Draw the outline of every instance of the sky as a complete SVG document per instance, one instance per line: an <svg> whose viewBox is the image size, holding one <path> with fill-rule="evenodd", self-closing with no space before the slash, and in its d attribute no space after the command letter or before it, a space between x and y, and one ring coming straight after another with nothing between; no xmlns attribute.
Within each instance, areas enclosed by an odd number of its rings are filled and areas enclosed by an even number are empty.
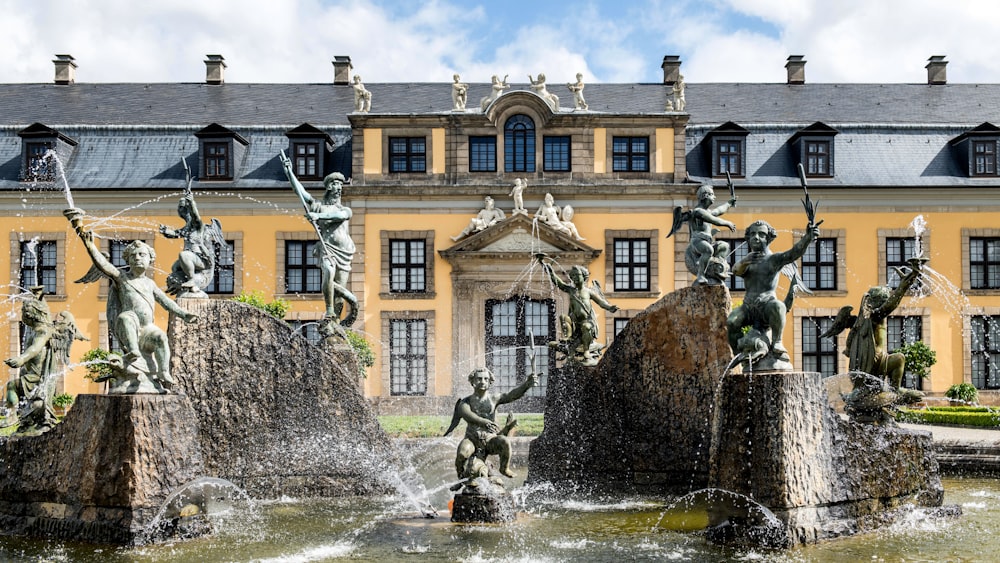
<svg viewBox="0 0 1000 563"><path fill-rule="evenodd" d="M787 56L803 55L806 62L806 81L830 83L926 83L926 62L931 55L946 55L949 83L999 83L1000 75L1000 1L987 0L493 0L487 2L449 0L0 0L0 21L4 22L0 50L0 82L52 82L54 54L71 54L77 62L76 82L202 82L205 78L205 54L221 54L226 58L226 82L321 83L333 81L332 57L346 54L365 82L449 82L455 72L466 82L488 82L491 74L510 75L512 83L525 83L529 74L545 73L549 81L573 81L579 71L587 82L661 82L663 55L679 55L686 82L785 82Z"/></svg>

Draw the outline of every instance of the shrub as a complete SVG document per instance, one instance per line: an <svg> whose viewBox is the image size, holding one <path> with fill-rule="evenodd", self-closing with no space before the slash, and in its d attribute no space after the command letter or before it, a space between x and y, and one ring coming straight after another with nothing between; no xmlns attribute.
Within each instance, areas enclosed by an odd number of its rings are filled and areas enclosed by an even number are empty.
<svg viewBox="0 0 1000 563"><path fill-rule="evenodd" d="M110 377L112 373L111 366L106 362L111 352L101 348L95 348L86 352L82 357L82 361L88 364L86 366L87 373L85 377L93 381L102 378ZM90 362L101 362L99 363L88 363Z"/></svg>
<svg viewBox="0 0 1000 563"><path fill-rule="evenodd" d="M358 363L361 377L367 377L367 368L372 367L375 363L375 357L369 342L362 336L358 333L351 330L345 330L347 341L354 350Z"/></svg>
<svg viewBox="0 0 1000 563"><path fill-rule="evenodd" d="M62 393L55 396L53 400L53 406L61 408L65 408L73 404L74 400L74 396L68 393Z"/></svg>
<svg viewBox="0 0 1000 563"><path fill-rule="evenodd" d="M970 404L978 404L978 391L971 383L963 383L959 384L955 384L948 388L944 395L950 399L959 401Z"/></svg>
<svg viewBox="0 0 1000 563"><path fill-rule="evenodd" d="M917 409L901 408L897 413L897 421L930 424L947 424L983 427L995 427L1000 426L1000 412L994 411L984 407L975 408L959 407L933 407L925 409Z"/></svg>
<svg viewBox="0 0 1000 563"><path fill-rule="evenodd" d="M282 321L291 307L290 303L284 299L278 298L270 302L265 302L263 291L256 290L251 292L243 291L240 295L233 298L233 300L242 303L255 307L264 311Z"/></svg>
<svg viewBox="0 0 1000 563"><path fill-rule="evenodd" d="M905 370L920 378L927 378L929 375L930 367L937 363L936 352L932 350L922 341L916 341L899 348L894 352L903 354L905 361Z"/></svg>

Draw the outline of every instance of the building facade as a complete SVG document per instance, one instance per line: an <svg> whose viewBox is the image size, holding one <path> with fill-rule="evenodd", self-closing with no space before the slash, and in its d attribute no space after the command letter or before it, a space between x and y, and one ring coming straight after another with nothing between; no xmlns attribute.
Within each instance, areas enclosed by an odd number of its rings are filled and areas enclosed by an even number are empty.
<svg viewBox="0 0 1000 563"><path fill-rule="evenodd" d="M16 296L32 285L44 285L53 312L69 309L91 341L73 346L74 359L91 347L114 348L105 313L107 283L76 284L91 263L61 212L71 203L82 209L114 261L129 240L143 239L158 251L156 280L162 285L181 244L158 235L158 225L180 226L176 207L185 185L184 159L196 177L193 188L202 216L220 219L227 244L218 247L219 272L209 291L214 299L255 291L292 302L288 320L294 329L312 337L323 310L318 267L310 253L316 237L282 171L278 152L289 154L300 181L318 195L324 175L337 171L349 178L343 201L353 209L350 230L357 247L349 285L361 302L357 327L373 346L377 362L358 383L383 412L448 412L456 396L468 393L467 374L482 364L495 371L500 389L513 386L526 375L531 346L545 376L524 407L542 409L547 376L558 364L546 343L558 336L558 317L568 305L533 258L542 252L563 268L584 265L619 312L602 314L602 338L610 341L625 322L660 297L692 282L683 260L687 231L668 238L675 206L692 206L698 185L710 181L723 201L728 171L739 201L726 215L739 229L717 235L731 241L732 260L740 258L742 229L761 217L778 229L777 251L789 247L805 228L799 164L823 221L821 238L798 264L811 294L799 294L784 334L796 367L832 375L847 370L842 341L818 338L842 305L857 305L870 285L895 283L895 268L917 253L930 258L932 272L920 293L907 297L888 325L893 345L921 339L939 354L930 378L908 384L938 395L954 383L972 381L988 399L1000 381L1000 243L997 156L1000 85L947 84L943 58L930 59L927 84L808 84L802 57L789 57L787 84L685 84L683 106L674 106L681 61L664 57L662 84L587 84L585 110L567 88L512 84L493 100L498 80L467 85L465 109L457 109L452 82L368 84L370 108L356 106L350 58L336 57L331 84L226 84L222 57L208 57L205 84L88 84L75 82L73 58L58 55L54 84L0 84L0 220L8 231L10 284L6 349L14 356L21 342ZM548 195L577 232L534 218ZM472 223L489 195L505 218L483 230ZM71 393L99 391L80 368L66 375L64 388ZM515 213L514 180L523 185L523 212ZM730 283L734 299L742 299L739 278Z"/></svg>

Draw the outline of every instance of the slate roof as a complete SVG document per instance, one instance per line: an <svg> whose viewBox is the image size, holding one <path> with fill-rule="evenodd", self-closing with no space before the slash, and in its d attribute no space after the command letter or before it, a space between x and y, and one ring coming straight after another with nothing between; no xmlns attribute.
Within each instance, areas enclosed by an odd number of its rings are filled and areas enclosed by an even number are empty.
<svg viewBox="0 0 1000 563"><path fill-rule="evenodd" d="M33 123L42 123L80 142L68 167L70 184L83 188L177 188L183 176L178 159L197 155L195 132L215 122L251 140L234 184L248 188L277 187L285 182L275 154L289 143L283 133L306 123L335 138L335 169L350 171L350 124L347 115L353 111L353 91L350 85L315 84L79 83L67 86L50 84L0 84L0 190L18 187L20 140L15 133ZM747 184L766 186L798 185L789 140L801 129L819 121L840 131L835 140L835 178L818 182L834 186L980 185L985 181L968 179L948 149L948 142L985 122L1000 123L1000 84L802 84L688 83L686 93L688 170L693 175L709 175L702 141L707 131L729 120L747 129ZM366 83L373 96L371 114L451 114L451 84L445 83ZM660 114L671 94L669 85L635 84L588 84L584 93L592 114ZM488 83L470 84L467 106L478 112L478 101L491 91ZM549 90L562 98L562 111L572 111L572 94L561 84L551 82ZM512 84L512 90L530 90L528 84Z"/></svg>

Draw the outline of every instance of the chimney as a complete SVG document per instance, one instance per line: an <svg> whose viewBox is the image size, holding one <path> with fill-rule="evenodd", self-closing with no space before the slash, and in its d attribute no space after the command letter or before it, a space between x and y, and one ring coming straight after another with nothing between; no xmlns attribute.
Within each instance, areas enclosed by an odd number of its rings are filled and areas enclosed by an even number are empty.
<svg viewBox="0 0 1000 563"><path fill-rule="evenodd" d="M350 84L352 67L350 56L334 56L334 60L332 62L335 72L333 84L338 85L346 85Z"/></svg>
<svg viewBox="0 0 1000 563"><path fill-rule="evenodd" d="M77 66L72 55L66 54L56 54L56 58L53 62L55 66L55 74L54 83L60 85L67 85L75 83L75 70Z"/></svg>
<svg viewBox="0 0 1000 563"><path fill-rule="evenodd" d="M927 60L929 61L925 68L927 69L927 83L930 85L943 85L947 83L946 70L947 61L944 60L946 56L932 56Z"/></svg>
<svg viewBox="0 0 1000 563"><path fill-rule="evenodd" d="M785 67L787 71L787 84L805 84L805 65L807 61L805 61L803 56L797 55L790 55L787 60Z"/></svg>
<svg viewBox="0 0 1000 563"><path fill-rule="evenodd" d="M663 70L663 83L667 85L672 85L679 80L680 74L681 61L679 56L672 55L668 55L663 58L661 66Z"/></svg>
<svg viewBox="0 0 1000 563"><path fill-rule="evenodd" d="M206 65L206 83L209 84L219 85L224 84L224 70L227 66L222 55L214 54L209 54L204 62Z"/></svg>

